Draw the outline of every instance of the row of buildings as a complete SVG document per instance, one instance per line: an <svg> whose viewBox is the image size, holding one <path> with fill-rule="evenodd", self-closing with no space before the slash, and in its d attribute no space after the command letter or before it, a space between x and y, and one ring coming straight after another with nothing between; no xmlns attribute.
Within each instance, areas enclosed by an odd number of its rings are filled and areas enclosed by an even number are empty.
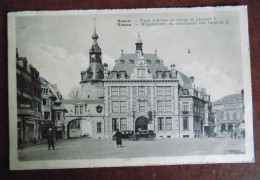
<svg viewBox="0 0 260 180"><path fill-rule="evenodd" d="M16 53L16 65L17 87L17 114L18 120L17 124L18 132L18 142L19 146L23 143L31 142L35 143L39 140L46 138L48 129L51 128L55 130L56 135L57 139L65 136L61 133L64 132L64 127L62 122L64 121L65 113L67 111L61 103L62 96L56 85L50 83L42 77L40 77L39 71L30 64L28 62L26 57L20 57L17 48Z"/></svg>
<svg viewBox="0 0 260 180"><path fill-rule="evenodd" d="M169 67L165 66L162 59L157 54L157 50L153 53L147 54L143 53L143 43L139 34L135 44L135 51L132 53L125 53L121 50L121 56L116 60L113 68L109 71L108 64L102 62L102 51L97 42L98 36L95 30L92 36L93 42L89 52L89 65L86 70L81 72L79 95L72 99L63 99L61 94L56 86L39 76L39 72L31 65L27 64L26 58L20 57L17 52L17 73L18 133L20 141L34 141L45 137L47 129L52 126L55 130L57 138L68 138L82 136L86 136L98 139L103 138L110 139L117 129L121 131L127 130L131 130L136 132L142 130L154 130L158 138L194 138L211 137L218 133L232 132L239 127L243 120L243 104L241 95L231 95L212 103L210 97L205 88L196 87L194 77L189 77L177 70L174 64ZM230 119L232 122L230 126Z"/></svg>

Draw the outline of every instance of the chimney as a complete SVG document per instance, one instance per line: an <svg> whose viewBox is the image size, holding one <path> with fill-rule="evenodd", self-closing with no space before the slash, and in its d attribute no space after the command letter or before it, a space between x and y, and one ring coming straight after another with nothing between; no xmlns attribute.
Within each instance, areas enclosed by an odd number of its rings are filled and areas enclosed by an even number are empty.
<svg viewBox="0 0 260 180"><path fill-rule="evenodd" d="M169 67L171 67L171 76L173 77L177 77L177 72L175 68L175 65L173 64Z"/></svg>

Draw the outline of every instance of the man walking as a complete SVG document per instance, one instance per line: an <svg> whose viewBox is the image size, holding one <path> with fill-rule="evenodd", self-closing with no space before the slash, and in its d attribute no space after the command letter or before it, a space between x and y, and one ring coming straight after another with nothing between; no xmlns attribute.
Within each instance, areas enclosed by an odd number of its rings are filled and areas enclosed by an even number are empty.
<svg viewBox="0 0 260 180"><path fill-rule="evenodd" d="M120 131L119 130L118 128L116 133L116 135L115 133L117 147L120 147L118 146L122 147L122 136L121 138L122 135Z"/></svg>
<svg viewBox="0 0 260 180"><path fill-rule="evenodd" d="M53 151L54 149L54 138L53 140L54 136L52 128L49 128L49 130L47 134L48 142L48 150L50 150L50 146L52 146Z"/></svg>

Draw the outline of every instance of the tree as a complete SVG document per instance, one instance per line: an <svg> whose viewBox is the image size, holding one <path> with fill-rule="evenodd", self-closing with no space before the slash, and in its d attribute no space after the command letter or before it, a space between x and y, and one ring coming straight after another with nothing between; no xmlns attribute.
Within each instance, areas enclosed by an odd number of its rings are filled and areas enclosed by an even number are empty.
<svg viewBox="0 0 260 180"><path fill-rule="evenodd" d="M80 95L80 87L76 86L74 87L70 90L69 97L71 99L79 99Z"/></svg>

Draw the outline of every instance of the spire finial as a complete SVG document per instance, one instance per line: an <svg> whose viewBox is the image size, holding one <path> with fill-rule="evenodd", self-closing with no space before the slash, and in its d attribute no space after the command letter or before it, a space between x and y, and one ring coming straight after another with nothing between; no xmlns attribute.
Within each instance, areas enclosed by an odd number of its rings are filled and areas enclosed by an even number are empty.
<svg viewBox="0 0 260 180"><path fill-rule="evenodd" d="M157 55L157 49L155 49L155 55Z"/></svg>
<svg viewBox="0 0 260 180"><path fill-rule="evenodd" d="M121 55L123 55L123 49L121 49Z"/></svg>
<svg viewBox="0 0 260 180"><path fill-rule="evenodd" d="M98 34L97 36L96 29L95 18L93 18L94 28L94 32L92 36L92 38L96 43L97 38L98 40Z"/></svg>

